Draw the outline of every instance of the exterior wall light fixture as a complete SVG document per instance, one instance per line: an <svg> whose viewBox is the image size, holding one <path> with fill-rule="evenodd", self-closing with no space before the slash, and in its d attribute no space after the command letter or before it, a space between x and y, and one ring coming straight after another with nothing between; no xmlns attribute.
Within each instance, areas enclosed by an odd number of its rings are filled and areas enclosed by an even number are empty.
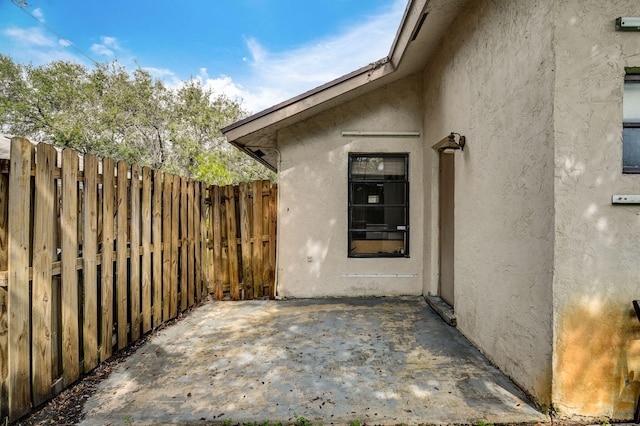
<svg viewBox="0 0 640 426"><path fill-rule="evenodd" d="M453 132L439 142L432 146L432 148L443 153L448 154L452 154L459 150L463 151L466 144L466 140L465 136ZM458 140L456 141L456 135Z"/></svg>

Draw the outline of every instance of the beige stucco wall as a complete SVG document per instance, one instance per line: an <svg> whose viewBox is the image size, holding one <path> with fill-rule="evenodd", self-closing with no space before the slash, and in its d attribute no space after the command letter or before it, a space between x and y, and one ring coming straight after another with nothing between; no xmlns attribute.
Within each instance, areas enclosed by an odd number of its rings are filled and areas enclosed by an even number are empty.
<svg viewBox="0 0 640 426"><path fill-rule="evenodd" d="M562 415L606 416L615 419L631 419L640 388L640 326L632 310L631 301L640 297L640 206L615 206L610 203L613 194L640 194L640 175L622 175L622 108L624 67L640 65L640 32L616 32L614 22L618 16L640 16L640 3L636 0L562 0L555 3L556 97L554 104L556 161L555 165L556 231L554 298L555 313L554 330L555 337L553 397Z"/></svg>
<svg viewBox="0 0 640 426"><path fill-rule="evenodd" d="M612 206L612 194L640 194L640 176L621 174L621 124L624 67L640 67L640 32L615 32L614 21L617 16L640 16L638 0L471 0L420 78L408 78L279 131L280 169L278 295L294 297L417 294L438 294L437 156L429 147L453 130L467 136L465 152L456 154L455 261L456 312L459 329L507 374L544 406L552 406L562 416L578 415L630 420L640 389L640 326L630 305L640 294L640 206ZM348 259L347 254L347 161L349 152L410 152L411 259ZM342 137L343 130L378 131L423 131L420 138L366 138Z"/></svg>
<svg viewBox="0 0 640 426"><path fill-rule="evenodd" d="M470 2L441 45L440 52L427 67L424 76L425 146L429 147L452 131L464 134L468 140L464 152L456 154L455 223L455 309L459 329L509 376L544 406L551 402L553 225L553 135L552 116L553 62L551 24L551 0L478 0ZM425 293L437 294L437 159L434 151L425 147L424 155L426 200L425 217Z"/></svg>
<svg viewBox="0 0 640 426"><path fill-rule="evenodd" d="M422 271L423 195L420 187L421 179L422 139L401 137L342 137L342 131L421 131L422 123L420 108L421 78L414 77L393 84L322 113L308 120L278 131L277 142L280 153L279 177L278 254L278 295L288 297L355 296L376 295L420 295L422 291ZM410 207L410 258L347 258L347 251L347 169L349 152L394 152L409 153Z"/></svg>

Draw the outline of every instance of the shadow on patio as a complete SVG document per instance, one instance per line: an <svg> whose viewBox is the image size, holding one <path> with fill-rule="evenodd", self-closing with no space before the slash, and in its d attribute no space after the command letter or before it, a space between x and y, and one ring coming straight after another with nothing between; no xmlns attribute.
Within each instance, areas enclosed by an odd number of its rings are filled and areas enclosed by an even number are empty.
<svg viewBox="0 0 640 426"><path fill-rule="evenodd" d="M210 302L193 311L181 322L160 332L117 368L86 403L84 425L99 425L132 420L137 424L184 424L266 422L295 422L297 415L317 424L347 424L357 419L367 424L472 423L478 420L497 423L520 423L546 421L546 417L533 408L519 389L493 366L455 329L447 325L429 308L421 297L336 299L274 301Z"/></svg>

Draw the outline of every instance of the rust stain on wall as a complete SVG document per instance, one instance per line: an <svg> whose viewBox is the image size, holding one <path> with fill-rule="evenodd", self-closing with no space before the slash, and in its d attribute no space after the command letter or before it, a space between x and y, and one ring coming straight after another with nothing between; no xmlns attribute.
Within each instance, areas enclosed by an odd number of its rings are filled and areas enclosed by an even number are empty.
<svg viewBox="0 0 640 426"><path fill-rule="evenodd" d="M632 418L640 387L640 325L633 310L631 303L614 302L601 299L567 305L558 315L553 398L562 417L578 413L584 416L605 416L617 420L627 420Z"/></svg>

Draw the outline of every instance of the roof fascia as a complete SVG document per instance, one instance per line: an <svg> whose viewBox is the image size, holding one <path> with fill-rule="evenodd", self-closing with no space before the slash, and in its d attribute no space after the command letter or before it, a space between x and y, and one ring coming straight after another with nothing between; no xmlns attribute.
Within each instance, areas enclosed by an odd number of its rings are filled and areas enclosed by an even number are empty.
<svg viewBox="0 0 640 426"><path fill-rule="evenodd" d="M394 68L398 67L410 42L415 38L420 30L421 24L424 21L423 16L431 0L409 0L402 19L389 53L388 57Z"/></svg>
<svg viewBox="0 0 640 426"><path fill-rule="evenodd" d="M228 142L237 141L243 137L294 116L309 109L317 106L368 83L390 74L394 69L389 62L388 58L383 59L309 91L275 106L246 118L221 129L222 133L226 135Z"/></svg>

